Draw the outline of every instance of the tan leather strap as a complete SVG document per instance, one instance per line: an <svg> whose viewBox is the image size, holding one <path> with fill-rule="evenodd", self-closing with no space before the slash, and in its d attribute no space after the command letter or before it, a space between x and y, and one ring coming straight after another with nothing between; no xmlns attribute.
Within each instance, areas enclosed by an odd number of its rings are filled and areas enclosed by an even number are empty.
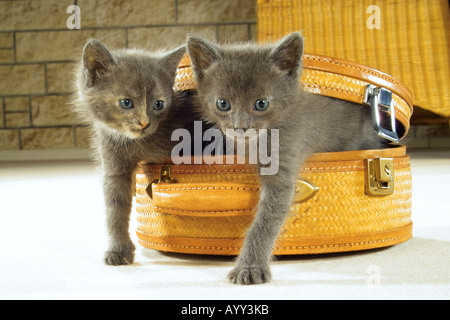
<svg viewBox="0 0 450 320"><path fill-rule="evenodd" d="M413 109L412 95L408 88L401 82L397 79L387 74L366 66L343 60L319 55L304 54L304 70L301 79L304 90L313 93L362 104L366 88L370 84L375 86L384 88L392 92L392 103L395 108L395 115L397 120L401 123L405 130L403 137L406 135L409 129L409 123Z"/></svg>
<svg viewBox="0 0 450 320"><path fill-rule="evenodd" d="M304 68L311 70L322 71L347 76L351 78L358 79L388 89L402 98L410 106L412 106L412 95L408 88L401 82L392 76L372 68L363 65L339 59L325 56L309 54L304 54Z"/></svg>
<svg viewBox="0 0 450 320"><path fill-rule="evenodd" d="M235 182L218 182L210 183L206 182L204 183L160 183L152 185L153 203L155 210L171 214L204 217L220 216L221 217L227 216L246 215L254 214L259 198L260 185L256 184L252 184Z"/></svg>
<svg viewBox="0 0 450 320"><path fill-rule="evenodd" d="M313 93L362 104L366 88L369 84L384 88L392 92L392 103L395 108L395 113L396 119L400 122L404 129L403 138L409 130L409 123L413 109L412 95L408 88L401 82L397 79L387 74L369 67L339 59L317 55L309 54L304 54L303 69L301 80L304 90ZM191 67L191 62L189 56L185 55L181 61L178 68L175 84L175 89L180 91L185 90L196 89L196 84Z"/></svg>

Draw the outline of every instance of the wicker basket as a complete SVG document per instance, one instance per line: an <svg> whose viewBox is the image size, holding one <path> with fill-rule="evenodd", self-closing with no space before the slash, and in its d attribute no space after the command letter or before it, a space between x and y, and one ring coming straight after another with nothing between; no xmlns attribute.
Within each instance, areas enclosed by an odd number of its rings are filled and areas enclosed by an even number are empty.
<svg viewBox="0 0 450 320"><path fill-rule="evenodd" d="M382 0L374 2L379 8L380 29L370 29L366 24L376 12L369 9L371 2L355 0L337 0L333 1L309 0L258 0L258 41L263 42L276 40L291 32L301 30L305 38L305 51L317 54L335 57L364 64L388 73L402 80L413 92L415 105L432 111L446 117L450 117L450 44L449 40L450 24L449 5L447 0L416 0L412 1Z"/></svg>
<svg viewBox="0 0 450 320"><path fill-rule="evenodd" d="M289 215L282 229L273 252L277 255L323 253L368 249L388 246L408 240L412 235L411 208L411 178L409 160L404 147L393 149L316 154L309 159L299 176L304 181L310 181L318 188L318 192L305 202L292 204ZM246 231L252 222L259 193L257 169L249 165L171 165L171 177L176 183L159 183L153 185L153 201L145 191L152 181L159 178L162 165L143 164L137 173L136 207L139 225L137 232L139 243L144 247L165 251L200 254L235 255L239 253ZM365 181L368 168L367 159L388 158L392 159L395 176L395 189L393 194L388 196L367 196L365 189ZM238 192L245 203L229 203L237 195L233 192ZM217 189L218 195L212 200L203 194Z"/></svg>
<svg viewBox="0 0 450 320"><path fill-rule="evenodd" d="M298 186L299 194L304 194L301 187L307 184L308 197L291 205L290 214L282 229L273 252L275 254L303 254L336 252L368 249L388 246L408 240L412 235L411 208L411 178L409 160L404 146L398 148L316 154L311 157L299 174ZM166 251L200 254L235 255L239 253L246 232L252 221L259 198L258 174L255 167L248 165L176 165L168 164L141 164L136 179L136 207L139 223L137 233L139 243L145 247ZM412 98L407 88L398 80L386 74L358 64L321 56L305 55L303 81L304 89L314 93L362 103L365 89L369 84L379 86L392 91L392 103L395 107L395 116L402 128L403 136L408 130L412 107ZM179 65L176 88L180 90L194 89L196 85L193 79L189 58L185 57ZM386 180L377 180L384 170L395 180L384 186ZM390 192L384 193L371 192L373 185L381 190L386 187ZM163 182L168 178L172 183Z"/></svg>

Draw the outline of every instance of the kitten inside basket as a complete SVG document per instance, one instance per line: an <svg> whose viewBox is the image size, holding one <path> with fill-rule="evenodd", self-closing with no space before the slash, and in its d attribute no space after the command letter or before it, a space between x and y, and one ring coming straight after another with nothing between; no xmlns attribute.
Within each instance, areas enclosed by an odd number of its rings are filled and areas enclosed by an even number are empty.
<svg viewBox="0 0 450 320"><path fill-rule="evenodd" d="M298 33L292 33L274 45L257 45L253 44L233 45L218 45L196 36L190 36L187 40L187 47L191 60L197 86L199 111L203 120L212 123L226 135L228 130L268 130L269 134L274 128L279 135L278 158L278 171L272 175L260 174L261 191L256 216L247 234L235 267L229 274L230 282L242 284L256 284L270 281L271 275L269 264L274 243L287 215L294 194L296 174L306 159L314 152L325 152L384 148L388 143L376 135L372 127L370 109L353 103L305 92L300 88L299 79L302 71L303 37ZM260 169L264 168L266 164L258 162Z"/></svg>

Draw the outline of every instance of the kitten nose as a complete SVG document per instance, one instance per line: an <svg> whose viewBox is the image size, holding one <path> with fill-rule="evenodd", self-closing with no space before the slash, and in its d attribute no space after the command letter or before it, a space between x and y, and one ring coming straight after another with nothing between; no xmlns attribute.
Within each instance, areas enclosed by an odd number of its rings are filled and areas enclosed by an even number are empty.
<svg viewBox="0 0 450 320"><path fill-rule="evenodd" d="M244 131L248 130L249 128L249 122L242 119L238 119L240 120L235 121L233 125L233 127L235 130L240 129Z"/></svg>
<svg viewBox="0 0 450 320"><path fill-rule="evenodd" d="M250 119L248 115L244 113L236 112L232 117L233 125L234 129L241 129L245 132L249 127L250 123Z"/></svg>
<svg viewBox="0 0 450 320"><path fill-rule="evenodd" d="M149 121L139 121L140 126L141 125L143 130L146 129L149 125L150 124Z"/></svg>

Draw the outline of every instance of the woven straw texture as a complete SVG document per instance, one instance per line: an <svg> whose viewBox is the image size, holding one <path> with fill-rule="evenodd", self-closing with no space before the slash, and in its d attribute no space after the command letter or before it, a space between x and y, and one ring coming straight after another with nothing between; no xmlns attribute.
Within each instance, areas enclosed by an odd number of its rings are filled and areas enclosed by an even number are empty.
<svg viewBox="0 0 450 320"><path fill-rule="evenodd" d="M290 213L279 235L274 254L297 254L334 252L365 249L390 245L405 241L411 237L411 176L408 156L404 155L394 158L395 180L395 193L389 196L375 197L366 195L364 189L365 162L363 158L368 155L361 152L340 152L332 154L340 161L326 161L326 155L317 154L310 158L299 175L313 182L319 189L318 193L305 202L291 205ZM138 237L141 245L159 250L192 253L222 254L231 255L238 254L246 231L251 224L254 214L248 214L222 217L217 215L199 217L169 213L157 210L145 190L149 183L158 178L161 165L148 165L142 165L137 174L136 207L138 215ZM172 165L172 177L179 183L188 183L193 184L222 182L258 183L255 167L242 165ZM388 150L371 151L370 157L386 157L392 151Z"/></svg>
<svg viewBox="0 0 450 320"><path fill-rule="evenodd" d="M401 80L411 89L414 97L414 104L447 117L450 116L450 56L449 29L450 21L448 0L415 0L411 1L393 0L381 0L374 3L379 7L380 29L371 29L366 25L375 11L367 12L371 2L355 0L337 0L333 1L317 0L257 0L258 8L258 42L275 41L292 31L301 31L305 38L305 51L357 62L388 73Z"/></svg>

